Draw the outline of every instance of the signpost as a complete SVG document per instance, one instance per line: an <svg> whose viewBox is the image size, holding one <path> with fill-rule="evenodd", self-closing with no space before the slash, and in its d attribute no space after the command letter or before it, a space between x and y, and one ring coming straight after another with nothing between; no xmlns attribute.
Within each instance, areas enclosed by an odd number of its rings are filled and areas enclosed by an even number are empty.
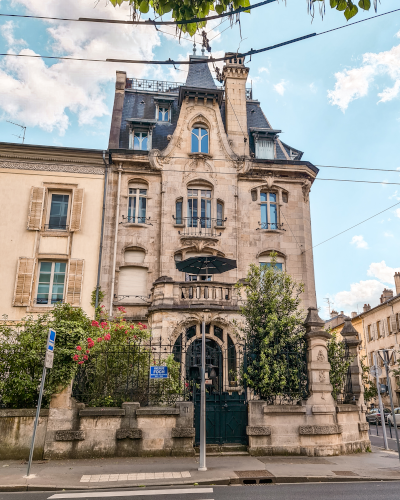
<svg viewBox="0 0 400 500"><path fill-rule="evenodd" d="M150 369L150 379L164 379L168 378L168 367L166 366L151 366Z"/></svg>
<svg viewBox="0 0 400 500"><path fill-rule="evenodd" d="M389 450L386 431L385 420L382 401L380 387L379 378L382 373L382 369L378 366L378 362L376 354L373 354L374 360L374 366L372 366L370 370L371 375L376 378L376 383L378 395L379 408L381 417L382 430L384 442L385 450Z"/></svg>
<svg viewBox="0 0 400 500"><path fill-rule="evenodd" d="M41 382L38 402L35 420L31 445L27 471L26 477L29 477L30 470L32 462L36 432L38 424L45 381L46 373L46 368L53 368L54 351L56 332L50 328L47 340L46 352Z"/></svg>

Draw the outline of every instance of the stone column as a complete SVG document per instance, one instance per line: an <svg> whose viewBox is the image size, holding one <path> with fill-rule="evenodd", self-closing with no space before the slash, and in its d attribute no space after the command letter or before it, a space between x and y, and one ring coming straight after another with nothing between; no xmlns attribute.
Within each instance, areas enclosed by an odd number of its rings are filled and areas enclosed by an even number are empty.
<svg viewBox="0 0 400 500"><path fill-rule="evenodd" d="M358 333L352 324L350 318L344 320L345 322L344 327L340 333L349 348L349 355L354 358L350 366L352 389L356 404L359 406L364 406L364 395L363 397L364 390L362 380L362 370L359 357L359 351L358 347L361 343Z"/></svg>
<svg viewBox="0 0 400 500"><path fill-rule="evenodd" d="M332 414L336 413L334 400L332 396L332 387L329 376L330 369L330 365L327 354L327 341L332 337L329 333L322 329L325 323L319 316L316 307L309 307L307 317L305 322L306 332L305 338L307 342L307 362L310 396L307 401L307 406L311 406L311 414Z"/></svg>

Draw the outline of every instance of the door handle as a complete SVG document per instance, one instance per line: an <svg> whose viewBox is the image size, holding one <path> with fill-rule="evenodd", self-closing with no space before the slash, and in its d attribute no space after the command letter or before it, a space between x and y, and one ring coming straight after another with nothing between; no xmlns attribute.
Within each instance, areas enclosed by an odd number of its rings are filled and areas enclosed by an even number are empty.
<svg viewBox="0 0 400 500"><path fill-rule="evenodd" d="M226 409L228 406L226 402L224 406Z"/></svg>

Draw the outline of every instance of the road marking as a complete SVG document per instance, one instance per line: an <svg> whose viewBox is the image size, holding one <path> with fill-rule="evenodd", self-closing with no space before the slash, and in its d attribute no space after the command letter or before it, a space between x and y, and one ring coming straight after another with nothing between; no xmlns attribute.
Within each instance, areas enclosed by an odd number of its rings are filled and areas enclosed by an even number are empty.
<svg viewBox="0 0 400 500"><path fill-rule="evenodd" d="M213 493L213 488L192 488L190 489L179 489L157 490L144 490L122 491L93 492L77 493L68 493L56 494L48 497L48 500L53 499L78 498L103 498L137 496L146 496L169 495L175 495L209 493Z"/></svg>
<svg viewBox="0 0 400 500"><path fill-rule="evenodd" d="M108 474L96 475L82 475L80 482L84 483L103 482L126 481L148 480L167 479L175 479L190 478L191 476L190 471L184 471L180 472L141 473Z"/></svg>

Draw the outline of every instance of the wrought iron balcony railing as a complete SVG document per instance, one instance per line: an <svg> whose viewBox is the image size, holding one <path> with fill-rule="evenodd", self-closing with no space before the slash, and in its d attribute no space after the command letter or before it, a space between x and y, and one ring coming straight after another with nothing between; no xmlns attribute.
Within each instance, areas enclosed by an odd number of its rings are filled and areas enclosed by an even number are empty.
<svg viewBox="0 0 400 500"><path fill-rule="evenodd" d="M150 217L146 218L147 217L133 216L126 216L122 215L122 222L119 223L122 224L133 223L142 224L153 225L150 221Z"/></svg>
<svg viewBox="0 0 400 500"><path fill-rule="evenodd" d="M182 217L178 218L174 217L176 224L182 224L183 226L179 233L182 236L217 237L221 236L221 232L218 233L215 229L215 227L223 227L226 219L217 219L205 217Z"/></svg>
<svg viewBox="0 0 400 500"><path fill-rule="evenodd" d="M274 230L279 230L286 231L283 227L283 223L272 223L262 222L258 222L258 223L260 227L255 230L265 229Z"/></svg>

